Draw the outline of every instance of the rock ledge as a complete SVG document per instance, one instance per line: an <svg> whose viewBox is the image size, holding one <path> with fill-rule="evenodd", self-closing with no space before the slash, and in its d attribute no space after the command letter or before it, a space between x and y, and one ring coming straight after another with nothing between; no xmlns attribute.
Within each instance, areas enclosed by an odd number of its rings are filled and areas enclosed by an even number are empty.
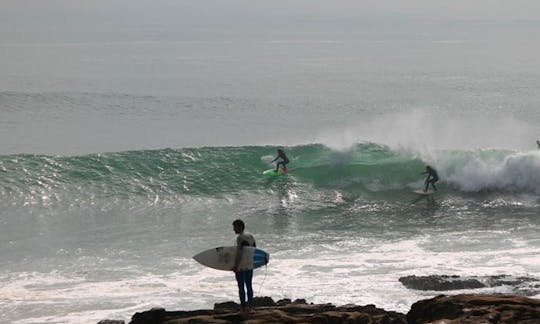
<svg viewBox="0 0 540 324"><path fill-rule="evenodd" d="M540 300L516 295L500 295L462 294L451 296L441 295L434 298L419 301L413 304L410 311L406 314L380 309L373 305L358 306L352 305L335 306L331 304L309 304L301 299L293 301L286 299L275 302L269 297L255 297L255 307L253 311L246 314L239 311L239 305L234 302L216 303L213 310L175 311L167 311L162 308L156 308L143 312L134 314L130 324L170 324L193 323L247 323L251 324L262 323L346 323L379 324L418 324L422 323L453 324L493 323L504 324L540 324ZM99 322L105 324L123 324L124 321L106 320Z"/></svg>

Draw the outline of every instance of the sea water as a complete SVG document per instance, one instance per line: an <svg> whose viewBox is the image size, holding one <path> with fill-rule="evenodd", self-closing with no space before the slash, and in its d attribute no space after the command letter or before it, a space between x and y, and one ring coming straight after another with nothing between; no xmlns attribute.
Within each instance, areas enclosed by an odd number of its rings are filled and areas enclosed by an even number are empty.
<svg viewBox="0 0 540 324"><path fill-rule="evenodd" d="M58 35L68 24L45 10L43 30L29 25L27 34L2 33L0 89L0 321L7 323L94 323L105 318L129 320L131 314L159 306L171 310L211 308L214 303L238 299L234 274L203 267L190 257L210 247L235 244L232 220L242 218L260 247L270 253L270 264L255 271L254 294L274 298L302 298L315 303L372 305L406 313L413 303L441 292L408 290L397 279L409 275L516 275L540 278L540 153L535 142L540 137L538 21L499 19L429 19L393 17L357 20L345 10L299 12L296 6L284 16L268 7L267 20L240 20L229 7L223 17L210 10L215 25L202 26L174 6L161 8L162 20L143 15L130 6L85 11L75 6L62 9L80 20ZM262 176L281 146L291 159L289 174L274 179ZM438 193L426 198L411 192L422 187L427 163L439 170ZM34 9L5 6L3 21L10 21L9 12L28 18ZM509 286L481 292L513 292ZM200 5L181 3L186 11ZM126 20L123 12L141 14ZM90 28L92 17L103 23Z"/></svg>

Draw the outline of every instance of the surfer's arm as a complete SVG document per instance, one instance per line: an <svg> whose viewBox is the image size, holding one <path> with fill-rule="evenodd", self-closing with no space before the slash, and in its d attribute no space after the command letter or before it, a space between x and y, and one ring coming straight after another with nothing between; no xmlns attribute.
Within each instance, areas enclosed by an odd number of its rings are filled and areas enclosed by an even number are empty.
<svg viewBox="0 0 540 324"><path fill-rule="evenodd" d="M243 250L243 246L242 245L238 245L237 247L237 251L235 259L235 261L234 265L232 269L233 272L237 272L240 261L242 257Z"/></svg>
<svg viewBox="0 0 540 324"><path fill-rule="evenodd" d="M242 259L243 249L244 246L249 246L249 243L243 238L239 236L237 239L237 252L235 258L235 262L232 270L235 272L239 271L238 270L238 268Z"/></svg>

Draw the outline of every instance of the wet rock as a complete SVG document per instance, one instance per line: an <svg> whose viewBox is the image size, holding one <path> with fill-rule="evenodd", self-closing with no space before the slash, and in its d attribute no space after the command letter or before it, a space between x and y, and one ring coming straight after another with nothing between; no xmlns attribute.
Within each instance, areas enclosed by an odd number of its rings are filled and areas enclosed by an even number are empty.
<svg viewBox="0 0 540 324"><path fill-rule="evenodd" d="M254 306L258 307L259 306L276 306L276 304L271 297L254 297Z"/></svg>
<svg viewBox="0 0 540 324"><path fill-rule="evenodd" d="M464 294L460 295L450 296L441 295L431 299L421 301L414 303L407 315L407 320L409 324L426 323L459 323L471 323L532 324L540 323L540 300L520 296L500 295L489 295Z"/></svg>
<svg viewBox="0 0 540 324"><path fill-rule="evenodd" d="M216 304L214 310L183 311L168 312L163 309L153 309L149 311L135 314L132 318L131 324L151 324L210 323L337 323L371 323L406 324L405 314L394 312L388 312L372 305L364 306L349 305L338 307L331 304L307 304L302 299L291 302L290 299L280 300L277 304L269 297L262 297L255 300L255 307L251 313L243 313L239 311L239 305L233 302L229 302ZM261 304L267 304L273 306L257 306L257 302Z"/></svg>
<svg viewBox="0 0 540 324"><path fill-rule="evenodd" d="M441 295L437 297L416 302L411 308L407 315L378 308L374 305L359 306L352 304L337 306L330 304L308 304L303 300L282 299L276 303L269 297L262 297L256 300L261 304L269 304L274 306L256 306L251 313L240 313L237 303L231 302L216 304L220 306L213 310L177 311L167 311L161 308L155 308L145 312L135 314L132 318L131 324L170 324L193 323L248 323L252 324L263 323L335 323L398 324L437 323L458 324L489 323L512 324L540 324L540 300L521 296L494 294L489 295L473 294L463 294L452 296ZM100 324L118 324L116 323L104 323Z"/></svg>
<svg viewBox="0 0 540 324"><path fill-rule="evenodd" d="M134 324L149 323L159 323L163 322L166 316L167 311L163 308L153 308L150 310L145 312L139 313L135 313L132 318L132 320L130 323Z"/></svg>
<svg viewBox="0 0 540 324"><path fill-rule="evenodd" d="M416 276L412 276L402 277L398 279L404 286L410 289L421 290L425 290L444 291L462 289L474 289L487 287L486 285L474 278L464 278L457 276L438 275L424 276Z"/></svg>
<svg viewBox="0 0 540 324"><path fill-rule="evenodd" d="M239 304L231 301L227 301L229 302L217 303L215 303L214 306L214 310L238 310L239 308Z"/></svg>
<svg viewBox="0 0 540 324"><path fill-rule="evenodd" d="M540 293L540 280L536 278L526 277L518 277L506 275L488 276L467 276L445 275L415 276L414 275L399 278L399 281L406 287L410 289L420 290L447 291L463 289L494 288L493 287L507 286L511 287L512 293L524 296L533 296Z"/></svg>

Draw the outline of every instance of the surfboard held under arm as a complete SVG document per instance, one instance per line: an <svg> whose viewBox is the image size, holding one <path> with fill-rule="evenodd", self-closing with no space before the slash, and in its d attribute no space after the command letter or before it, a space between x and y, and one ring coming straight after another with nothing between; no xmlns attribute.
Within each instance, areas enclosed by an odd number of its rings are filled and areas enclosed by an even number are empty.
<svg viewBox="0 0 540 324"><path fill-rule="evenodd" d="M226 246L222 247L217 247L203 251L193 256L196 261L205 266L219 270L231 271L234 265L236 254L238 250L238 246ZM246 247L242 247L242 256L238 268L241 270L248 270L257 268L267 264L269 261L269 253L257 248L244 246Z"/></svg>

